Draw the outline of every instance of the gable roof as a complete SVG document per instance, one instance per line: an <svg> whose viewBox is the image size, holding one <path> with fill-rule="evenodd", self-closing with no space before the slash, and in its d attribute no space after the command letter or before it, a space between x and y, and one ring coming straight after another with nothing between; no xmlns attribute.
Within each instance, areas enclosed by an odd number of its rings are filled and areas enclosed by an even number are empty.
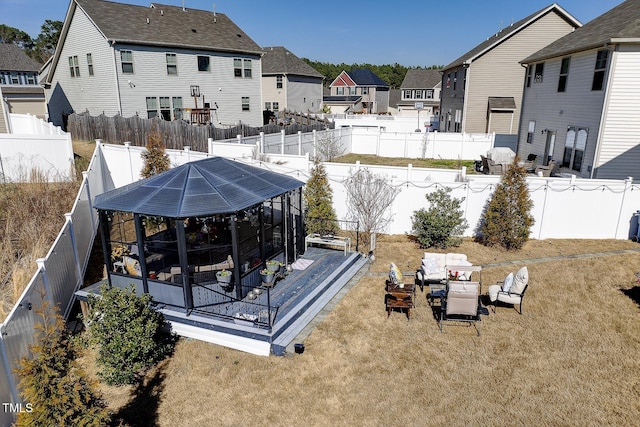
<svg viewBox="0 0 640 427"><path fill-rule="evenodd" d="M108 42L113 43L154 46L261 55L263 51L255 42L224 14L207 11L153 3L149 7L133 5L102 0L71 0L61 33L58 45L63 45L68 33L71 19L78 8L83 11L99 30ZM57 65L61 49L56 48L52 69ZM47 81L52 76L50 72Z"/></svg>
<svg viewBox="0 0 640 427"><path fill-rule="evenodd" d="M469 64L515 35L539 19L550 13L555 12L568 23L576 28L581 27L581 23L557 4L555 3L541 9L501 30L501 31L490 37L443 68L443 70L449 69L460 66L464 64Z"/></svg>
<svg viewBox="0 0 640 427"><path fill-rule="evenodd" d="M212 157L185 164L151 177L98 195L94 204L95 209L112 210L178 218L183 218L237 212L289 191L304 186L303 182L287 176L220 157Z"/></svg>
<svg viewBox="0 0 640 427"><path fill-rule="evenodd" d="M604 46L610 44L629 42L637 43L640 38L640 0L626 0L621 4L596 18L581 27L552 43L521 61L521 63L528 63L537 62L549 58Z"/></svg>
<svg viewBox="0 0 640 427"><path fill-rule="evenodd" d="M439 70L433 69L409 69L406 74L400 87L403 89L409 89L432 88L436 87L440 82L441 84L442 75Z"/></svg>
<svg viewBox="0 0 640 427"><path fill-rule="evenodd" d="M359 86L366 86L389 87L389 85L372 71L368 69L354 69L347 73L355 83Z"/></svg>
<svg viewBox="0 0 640 427"><path fill-rule="evenodd" d="M304 61L282 46L276 46L274 47L267 47L263 48L264 55L262 57L262 74L278 74L306 76L311 77L324 78L324 76Z"/></svg>
<svg viewBox="0 0 640 427"><path fill-rule="evenodd" d="M41 66L42 65L32 59L21 49L16 45L12 43L0 43L0 70L7 71L32 72L38 72Z"/></svg>

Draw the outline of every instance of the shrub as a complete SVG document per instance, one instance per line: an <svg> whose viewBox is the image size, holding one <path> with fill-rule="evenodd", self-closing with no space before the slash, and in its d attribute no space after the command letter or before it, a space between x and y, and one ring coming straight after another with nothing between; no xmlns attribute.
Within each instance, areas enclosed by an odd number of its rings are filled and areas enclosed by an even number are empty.
<svg viewBox="0 0 640 427"><path fill-rule="evenodd" d="M481 241L487 246L499 246L508 250L516 250L521 249L528 239L530 228L535 221L531 213L533 205L526 180L526 171L524 167L517 165L517 158L506 172L502 174L501 180L487 206L481 228Z"/></svg>
<svg viewBox="0 0 640 427"><path fill-rule="evenodd" d="M98 345L98 355L97 362L100 368L98 374L105 383L111 385L133 384L141 380L147 370L171 353L173 346L173 339L163 332L164 316L150 307L152 297L148 294L136 296L134 284L122 289L105 285L100 289L101 296L89 296L91 308L88 321L91 342Z"/></svg>
<svg viewBox="0 0 640 427"><path fill-rule="evenodd" d="M457 199L450 196L451 188L442 188L425 196L430 205L428 210L422 209L415 211L412 218L413 230L421 247L426 248L432 247L443 248L460 245L462 238L460 237L464 232L467 226L467 221L464 219L461 205L465 198Z"/></svg>
<svg viewBox="0 0 640 427"><path fill-rule="evenodd" d="M337 217L333 207L332 196L332 190L328 181L326 170L321 163L316 163L311 171L310 177L304 189L304 197L306 212L306 219L305 224L307 233L330 234L335 234L338 230Z"/></svg>
<svg viewBox="0 0 640 427"><path fill-rule="evenodd" d="M165 147L162 141L161 135L158 131L154 130L149 135L147 139L146 150L141 155L144 161L144 165L140 175L144 178L147 178L158 174L165 171L169 170L170 166L170 158L165 152Z"/></svg>
<svg viewBox="0 0 640 427"><path fill-rule="evenodd" d="M17 371L20 381L21 395L25 406L18 416L16 426L43 426L47 425L66 426L102 426L107 424L109 418L105 403L97 389L97 384L90 380L75 360L79 352L79 346L65 327L62 317L45 303L36 311L40 321L36 325L35 343L30 346L31 358L23 358Z"/></svg>

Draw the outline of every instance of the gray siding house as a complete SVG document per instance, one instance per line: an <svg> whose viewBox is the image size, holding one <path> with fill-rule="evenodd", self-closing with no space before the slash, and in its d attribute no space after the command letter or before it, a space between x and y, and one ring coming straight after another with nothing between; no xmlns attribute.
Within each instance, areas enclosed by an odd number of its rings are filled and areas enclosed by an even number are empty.
<svg viewBox="0 0 640 427"><path fill-rule="evenodd" d="M265 110L276 111L283 109L304 113L309 112L318 112L321 108L324 76L284 47L266 47L262 49L264 53L262 60L262 94Z"/></svg>
<svg viewBox="0 0 640 427"><path fill-rule="evenodd" d="M525 70L519 62L523 58L537 51L581 26L580 22L556 4L552 4L501 30L458 58L442 69L442 86L440 112L440 131L449 132L495 132L501 134L517 134L518 129L522 94L522 82L524 78Z"/></svg>
<svg viewBox="0 0 640 427"><path fill-rule="evenodd" d="M439 113L441 86L441 75L439 70L433 69L408 69L401 85L401 98L397 106L399 115L406 116L417 116L418 112L415 104L422 105L421 113L424 113L425 118L431 115L438 115Z"/></svg>
<svg viewBox="0 0 640 427"><path fill-rule="evenodd" d="M196 108L211 110L211 123L233 126L239 122L257 126L262 123L261 78L261 48L224 14L157 4L147 7L97 0L71 0L57 47L45 81L50 118L56 125L61 125L65 114L87 111L92 114L152 117L160 116L167 120L190 119L189 112Z"/></svg>
<svg viewBox="0 0 640 427"><path fill-rule="evenodd" d="M42 119L46 118L47 111L46 107L44 89L39 85L38 74L42 65L32 59L21 49L16 45L9 43L0 43L0 86L6 113L31 114Z"/></svg>
<svg viewBox="0 0 640 427"><path fill-rule="evenodd" d="M559 172L570 173L582 177L623 179L629 176L640 180L640 85L640 26L640 0L627 0L573 32L524 59L527 71L524 83L524 98L517 153L522 157L536 153L542 164L554 160L559 167Z"/></svg>

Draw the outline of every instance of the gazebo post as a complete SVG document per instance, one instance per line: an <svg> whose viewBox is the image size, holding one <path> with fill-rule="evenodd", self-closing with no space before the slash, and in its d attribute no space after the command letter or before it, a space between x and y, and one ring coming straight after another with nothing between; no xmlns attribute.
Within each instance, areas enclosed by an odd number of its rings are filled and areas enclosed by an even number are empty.
<svg viewBox="0 0 640 427"><path fill-rule="evenodd" d="M99 227L101 236L101 240L104 260L107 267L107 272L109 273L110 263L110 258L111 254L108 250L108 246L107 235L106 231L109 223L107 214L105 210L99 210ZM111 275L107 274L107 281L109 286L112 287L111 280Z"/></svg>
<svg viewBox="0 0 640 427"><path fill-rule="evenodd" d="M147 281L149 276L147 270L146 262L146 258L144 252L144 248L143 225L142 220L140 215L136 213L134 216L134 222L135 226L137 243L138 247L138 256L142 277L143 293L149 293L148 283Z"/></svg>
<svg viewBox="0 0 640 427"><path fill-rule="evenodd" d="M264 209L264 201L260 206L258 212L259 221L260 225L260 233L259 237L260 241L260 257L263 261L266 259L265 254L266 254L265 235Z"/></svg>
<svg viewBox="0 0 640 427"><path fill-rule="evenodd" d="M237 224L237 217L236 212L230 216L230 221L232 241L232 256L234 263L234 281L236 284L236 296L239 301L243 298L242 291L242 284L240 274L239 241L238 237Z"/></svg>
<svg viewBox="0 0 640 427"><path fill-rule="evenodd" d="M283 196L282 210L283 222L284 253L284 257L285 265L289 265L289 227L290 227L289 223L290 221L289 216L290 208L289 203L290 201L289 196L289 192L285 192Z"/></svg>
<svg viewBox="0 0 640 427"><path fill-rule="evenodd" d="M180 219L176 218L176 237L178 245L178 253L180 262L182 283L185 308L187 312L193 308L193 301L189 279L188 256L186 246L186 235L184 226Z"/></svg>

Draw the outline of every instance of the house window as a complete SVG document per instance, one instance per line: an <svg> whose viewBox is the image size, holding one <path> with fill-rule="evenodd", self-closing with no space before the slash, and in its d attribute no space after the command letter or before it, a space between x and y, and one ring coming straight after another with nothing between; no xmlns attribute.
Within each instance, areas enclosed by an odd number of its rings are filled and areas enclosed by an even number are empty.
<svg viewBox="0 0 640 427"><path fill-rule="evenodd" d="M432 89L427 89L426 92L426 98L429 99L433 99L434 97L434 90Z"/></svg>
<svg viewBox="0 0 640 427"><path fill-rule="evenodd" d="M234 77L242 77L242 59L236 58L234 58Z"/></svg>
<svg viewBox="0 0 640 427"><path fill-rule="evenodd" d="M87 53L86 55L88 71L89 76L93 76L94 74L94 72L92 60L92 55L91 53Z"/></svg>
<svg viewBox="0 0 640 427"><path fill-rule="evenodd" d="M560 72L558 84L558 92L564 92L566 91L566 87L569 69L570 61L570 57L567 57L562 59Z"/></svg>
<svg viewBox="0 0 640 427"><path fill-rule="evenodd" d="M32 85L38 84L37 83L37 78L35 75L35 74L28 73L27 75L26 73L27 84Z"/></svg>
<svg viewBox="0 0 640 427"><path fill-rule="evenodd" d="M415 93L415 98L418 99L422 99L423 91L421 90L416 90Z"/></svg>
<svg viewBox="0 0 640 427"><path fill-rule="evenodd" d="M369 93L369 87L362 87L361 90L361 94L364 95L368 95Z"/></svg>
<svg viewBox="0 0 640 427"><path fill-rule="evenodd" d="M9 78L8 73L4 72L0 72L0 85L5 85L9 84Z"/></svg>
<svg viewBox="0 0 640 427"><path fill-rule="evenodd" d="M457 82L457 71L455 73L454 71L453 87L454 92L456 90Z"/></svg>
<svg viewBox="0 0 640 427"><path fill-rule="evenodd" d="M178 120L182 119L182 110L183 106L182 97L173 97L172 100L174 115L174 119Z"/></svg>
<svg viewBox="0 0 640 427"><path fill-rule="evenodd" d="M71 56L67 59L69 59L69 63L70 73L71 77L80 77L79 64L78 57L76 56ZM16 84L18 83L17 81Z"/></svg>
<svg viewBox="0 0 640 427"><path fill-rule="evenodd" d="M279 111L279 102L273 102L273 111Z"/></svg>
<svg viewBox="0 0 640 427"><path fill-rule="evenodd" d="M344 95L344 87L337 87L336 90L336 94L339 95Z"/></svg>
<svg viewBox="0 0 640 427"><path fill-rule="evenodd" d="M450 74L449 72L447 75L446 83L446 87L449 88L451 87L451 83Z"/></svg>
<svg viewBox="0 0 640 427"><path fill-rule="evenodd" d="M19 76L18 74L14 72L15 73L11 73L11 84L19 85L20 83Z"/></svg>
<svg viewBox="0 0 640 427"><path fill-rule="evenodd" d="M157 108L157 98L155 97L146 97L147 118L151 119L152 118L156 117L158 115Z"/></svg>
<svg viewBox="0 0 640 427"><path fill-rule="evenodd" d="M249 111L250 109L250 98L248 97L242 97L241 102L242 100L242 111Z"/></svg>
<svg viewBox="0 0 640 427"><path fill-rule="evenodd" d="M544 65L544 63L539 63L535 65L534 79L534 83L542 83L543 79Z"/></svg>
<svg viewBox="0 0 640 427"><path fill-rule="evenodd" d="M604 80L608 57L608 50L601 50L597 52L597 57L595 67L593 80L592 85L592 90L596 91L598 90L602 90L604 85Z"/></svg>
<svg viewBox="0 0 640 427"><path fill-rule="evenodd" d="M412 91L410 90L405 90L404 93L404 98L407 99L411 99L411 97Z"/></svg>
<svg viewBox="0 0 640 427"><path fill-rule="evenodd" d="M252 76L252 61L249 59L244 59L244 77L247 78L251 78Z"/></svg>
<svg viewBox="0 0 640 427"><path fill-rule="evenodd" d="M209 72L210 70L210 57L208 56L197 56L198 70L198 71L203 72Z"/></svg>
<svg viewBox="0 0 640 427"><path fill-rule="evenodd" d="M168 97L161 97L159 98L160 102L160 113L163 120L170 121L171 119L171 109L170 98Z"/></svg>
<svg viewBox="0 0 640 427"><path fill-rule="evenodd" d="M356 87L349 87L349 95L356 95Z"/></svg>
<svg viewBox="0 0 640 427"><path fill-rule="evenodd" d="M282 89L283 87L283 77L282 75L278 75L277 77L276 75L276 88L278 89Z"/></svg>
<svg viewBox="0 0 640 427"><path fill-rule="evenodd" d="M172 53L168 53L166 54L166 58L167 74L170 75L177 75L177 59L176 54Z"/></svg>
<svg viewBox="0 0 640 427"><path fill-rule="evenodd" d="M530 65L527 67L526 86L528 87L532 86L531 85L533 73L533 67L534 66Z"/></svg>
<svg viewBox="0 0 640 427"><path fill-rule="evenodd" d="M133 65L132 51L128 50L124 50L120 52L121 60L122 73L125 74L133 74L134 70Z"/></svg>
<svg viewBox="0 0 640 427"><path fill-rule="evenodd" d="M271 110L271 102L265 102L265 110Z"/></svg>
<svg viewBox="0 0 640 427"><path fill-rule="evenodd" d="M534 135L536 122L532 120L528 123L527 143L532 143Z"/></svg>
<svg viewBox="0 0 640 427"><path fill-rule="evenodd" d="M455 115L454 132L460 132L461 130L461 122L462 110L456 108Z"/></svg>
<svg viewBox="0 0 640 427"><path fill-rule="evenodd" d="M580 172L581 169L585 151L588 133L588 128L581 128L572 126L567 129L562 166Z"/></svg>

